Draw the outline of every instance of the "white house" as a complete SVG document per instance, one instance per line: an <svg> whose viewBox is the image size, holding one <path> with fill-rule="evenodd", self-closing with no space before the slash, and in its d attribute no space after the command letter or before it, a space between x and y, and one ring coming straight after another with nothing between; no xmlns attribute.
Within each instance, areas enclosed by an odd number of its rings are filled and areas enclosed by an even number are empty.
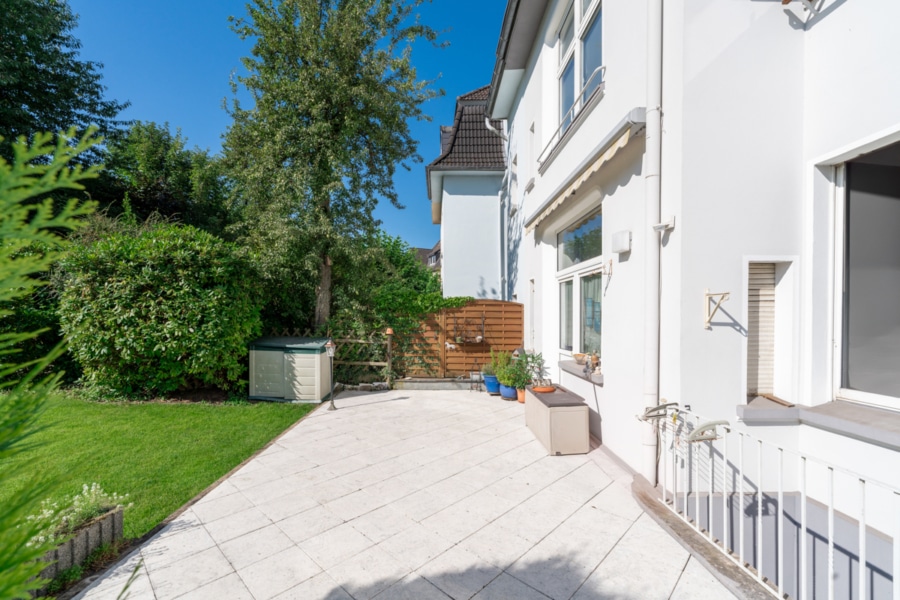
<svg viewBox="0 0 900 600"><path fill-rule="evenodd" d="M506 162L501 201L508 294L526 304L526 345L541 353L560 383L582 397L591 409L591 434L657 487L671 505L768 578L771 588L794 597L826 597L830 585L837 597L900 597L900 178L900 71L893 65L900 52L900 4L894 0L646 0L508 0L486 110L487 118L505 120ZM594 350L601 354L602 376L584 374L571 355ZM687 434L715 421L708 429L717 441L688 443ZM650 408L670 403L665 420L639 420Z"/></svg>
<svg viewBox="0 0 900 600"><path fill-rule="evenodd" d="M485 106L489 91L488 85L457 97L453 126L441 127L441 155L426 167L428 195L432 205L432 223L441 225L441 275L444 296L470 296L482 299L507 299L504 288L505 275L501 258L504 253L505 241L501 227L500 193L505 173L504 146L499 122L486 123Z"/></svg>

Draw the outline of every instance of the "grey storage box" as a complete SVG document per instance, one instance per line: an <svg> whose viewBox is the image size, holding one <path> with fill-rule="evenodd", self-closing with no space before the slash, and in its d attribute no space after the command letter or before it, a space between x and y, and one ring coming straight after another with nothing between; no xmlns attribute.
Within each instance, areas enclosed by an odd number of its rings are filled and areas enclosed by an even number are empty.
<svg viewBox="0 0 900 600"><path fill-rule="evenodd" d="M548 393L536 393L526 387L525 400L525 420L527 426L551 455L584 454L590 452L589 423L588 406L584 403L582 398L558 386L556 391Z"/></svg>
<svg viewBox="0 0 900 600"><path fill-rule="evenodd" d="M250 383L249 398L254 399L318 403L329 398L331 391L331 373L329 360L325 347L327 339L321 338L281 337L262 337L250 343Z"/></svg>

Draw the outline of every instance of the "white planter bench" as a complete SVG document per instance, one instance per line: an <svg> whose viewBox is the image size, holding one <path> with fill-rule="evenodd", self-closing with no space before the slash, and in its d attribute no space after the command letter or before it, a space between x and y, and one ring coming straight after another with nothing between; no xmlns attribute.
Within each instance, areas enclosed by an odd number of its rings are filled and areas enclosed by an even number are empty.
<svg viewBox="0 0 900 600"><path fill-rule="evenodd" d="M584 454L590 452L589 423L588 407L581 397L557 385L555 392L545 393L536 393L526 387L525 412L526 425L545 447L550 455Z"/></svg>

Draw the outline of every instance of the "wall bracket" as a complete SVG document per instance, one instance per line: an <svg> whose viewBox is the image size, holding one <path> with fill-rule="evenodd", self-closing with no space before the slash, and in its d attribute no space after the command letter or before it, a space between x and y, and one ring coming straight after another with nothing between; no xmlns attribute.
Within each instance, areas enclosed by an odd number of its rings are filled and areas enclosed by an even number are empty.
<svg viewBox="0 0 900 600"><path fill-rule="evenodd" d="M719 438L717 427L721 426L725 427L726 431L730 431L730 422L723 420L721 421L715 421L699 424L691 433L686 440L690 443L693 443L705 441L712 441Z"/></svg>
<svg viewBox="0 0 900 600"><path fill-rule="evenodd" d="M718 293L710 293L708 287L704 294L704 329L711 329L711 322L713 318L723 302L729 299L730 295L730 292ZM712 310L710 310L710 301L714 302Z"/></svg>

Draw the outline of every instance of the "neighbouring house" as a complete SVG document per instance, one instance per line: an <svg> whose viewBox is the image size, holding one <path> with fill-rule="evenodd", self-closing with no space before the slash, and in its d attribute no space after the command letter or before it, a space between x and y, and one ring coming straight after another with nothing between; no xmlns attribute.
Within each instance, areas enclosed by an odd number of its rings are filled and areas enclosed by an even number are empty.
<svg viewBox="0 0 900 600"><path fill-rule="evenodd" d="M425 264L432 270L440 274L442 267L442 260L441 243L439 240L428 252L426 257Z"/></svg>
<svg viewBox="0 0 900 600"><path fill-rule="evenodd" d="M435 222L441 222L446 291L470 294L473 277L483 277L497 297L525 303L526 346L543 354L556 380L581 397L591 410L591 434L656 487L669 505L766 579L773 590L794 597L826 597L831 585L837 598L900 597L900 234L900 73L892 60L900 51L900 4L892 0L678 1L646 0L508 0L490 87L473 92L480 100L461 98L441 156L427 168ZM456 144L471 139L494 144L487 170L479 152L455 153ZM573 356L594 350L601 355L602 374L586 375ZM665 419L640 419L659 404ZM491 174L472 175L480 164Z"/></svg>
<svg viewBox="0 0 900 600"><path fill-rule="evenodd" d="M441 268L441 251L440 240L431 248L414 248L417 259L431 270L440 274Z"/></svg>
<svg viewBox="0 0 900 600"><path fill-rule="evenodd" d="M426 167L428 194L432 207L432 223L441 225L441 236L438 249L444 296L469 296L481 299L507 299L504 286L505 279L503 255L506 244L501 226L505 221L502 217L501 191L505 174L504 143L499 130L500 122L495 120L486 126L485 107L489 92L488 85L457 97L453 126L441 126L441 155Z"/></svg>

